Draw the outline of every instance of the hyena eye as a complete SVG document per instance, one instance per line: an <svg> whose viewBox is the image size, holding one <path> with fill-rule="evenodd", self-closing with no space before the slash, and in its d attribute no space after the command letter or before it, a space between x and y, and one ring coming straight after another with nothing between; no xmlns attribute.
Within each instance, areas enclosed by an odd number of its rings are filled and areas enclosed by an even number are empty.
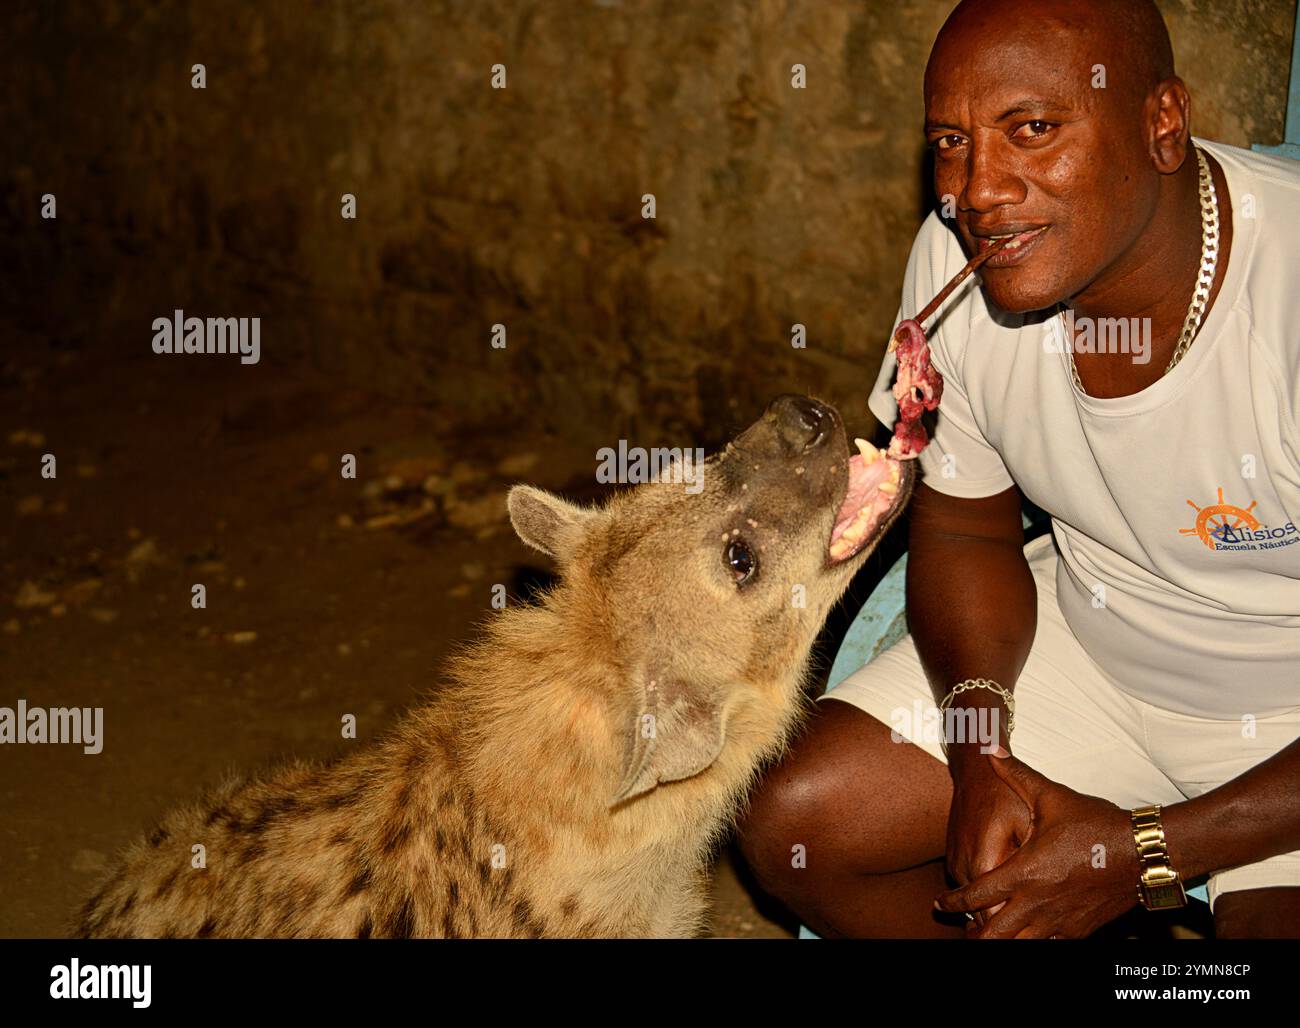
<svg viewBox="0 0 1300 1028"><path fill-rule="evenodd" d="M725 559L737 585L744 585L754 576L758 567L758 561L747 543L741 539L737 539L730 542L725 551Z"/></svg>

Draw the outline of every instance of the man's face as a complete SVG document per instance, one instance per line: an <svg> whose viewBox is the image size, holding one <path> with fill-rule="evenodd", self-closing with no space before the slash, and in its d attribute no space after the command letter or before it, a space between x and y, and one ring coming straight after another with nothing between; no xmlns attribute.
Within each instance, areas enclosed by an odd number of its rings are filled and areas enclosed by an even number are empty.
<svg viewBox="0 0 1300 1028"><path fill-rule="evenodd" d="M971 254L980 251L989 236L1045 229L1013 250L1005 250L984 264L981 273L987 295L998 307L1011 312L1038 310L1078 294L1105 273L1141 234L1154 212L1159 184L1147 157L1140 100L1121 94L1121 69L1106 61L1112 50L1090 33L1049 19L1008 26L972 21L941 38L932 53L925 80L927 137L935 153L935 185L941 204L948 195L956 199L956 227ZM1095 64L1103 64L1109 89L1094 85Z"/></svg>

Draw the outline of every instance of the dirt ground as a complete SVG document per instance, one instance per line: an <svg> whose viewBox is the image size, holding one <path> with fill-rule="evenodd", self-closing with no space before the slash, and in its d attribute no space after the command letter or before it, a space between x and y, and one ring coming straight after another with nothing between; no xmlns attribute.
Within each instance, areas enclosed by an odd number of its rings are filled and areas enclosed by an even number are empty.
<svg viewBox="0 0 1300 1028"><path fill-rule="evenodd" d="M396 405L268 364L246 367L221 356L114 360L113 350L56 349L9 331L0 412L0 705L104 707L104 751L88 756L75 746L4 746L0 753L0 936L65 936L73 913L113 854L166 810L237 767L246 770L288 757L317 758L366 741L437 683L441 660L486 617L493 583L505 583L516 603L544 578L543 561L514 537L505 514L504 490L521 479L593 499L592 450L559 439L507 434L454 438L436 409ZM728 851L715 874L715 932L725 936L790 936L790 928L758 912ZM358 717L358 741L340 740L339 719L347 712ZM345 481L337 470L341 453L357 454L358 478ZM57 478L42 480L38 462L47 451L57 458ZM191 586L206 585L207 609L191 607Z"/></svg>

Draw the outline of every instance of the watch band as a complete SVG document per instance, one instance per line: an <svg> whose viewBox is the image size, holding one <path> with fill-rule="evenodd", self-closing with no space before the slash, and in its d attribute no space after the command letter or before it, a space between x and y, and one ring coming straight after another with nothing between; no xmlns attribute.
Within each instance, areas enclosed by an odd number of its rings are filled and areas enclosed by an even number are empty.
<svg viewBox="0 0 1300 1028"><path fill-rule="evenodd" d="M1140 868L1138 887L1139 900L1146 909L1153 910L1181 908L1186 905L1186 897L1180 875L1172 866L1167 849L1164 830L1160 818L1161 808L1159 804L1131 810L1131 822Z"/></svg>

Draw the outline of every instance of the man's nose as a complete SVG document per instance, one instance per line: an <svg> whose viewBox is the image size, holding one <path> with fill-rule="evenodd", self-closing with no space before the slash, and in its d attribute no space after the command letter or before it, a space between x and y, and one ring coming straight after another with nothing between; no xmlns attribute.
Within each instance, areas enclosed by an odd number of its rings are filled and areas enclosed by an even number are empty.
<svg viewBox="0 0 1300 1028"><path fill-rule="evenodd" d="M958 202L963 209L983 213L1004 205L1013 205L1023 202L1026 195L1023 181L1013 168L1014 157L995 145L971 140L968 145L970 150L967 162L965 183Z"/></svg>
<svg viewBox="0 0 1300 1028"><path fill-rule="evenodd" d="M769 414L774 417L779 432L785 441L797 452L804 452L822 444L830 435L833 423L833 414L830 408L808 397L794 394L786 394L776 398L769 407Z"/></svg>

